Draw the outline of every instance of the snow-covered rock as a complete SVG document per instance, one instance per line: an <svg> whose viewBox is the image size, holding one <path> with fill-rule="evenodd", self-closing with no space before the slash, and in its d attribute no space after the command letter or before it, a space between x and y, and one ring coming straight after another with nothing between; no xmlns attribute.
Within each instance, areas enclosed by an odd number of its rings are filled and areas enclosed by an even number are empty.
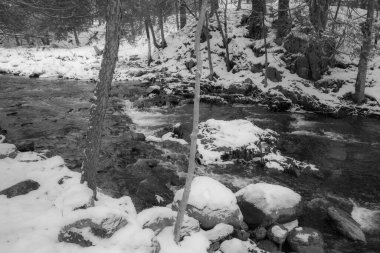
<svg viewBox="0 0 380 253"><path fill-rule="evenodd" d="M229 224L237 228L240 228L243 220L243 217L237 203L236 198L232 191L217 181L211 178L203 176L195 177L192 182L190 195L186 211L189 216L198 220L202 228L209 229L220 223L224 223ZM183 194L183 188L175 193L173 208L177 209Z"/></svg>
<svg viewBox="0 0 380 253"><path fill-rule="evenodd" d="M282 186L264 183L258 183L256 184L251 184L240 190L235 194L237 198L239 206L243 214L245 223L246 222L252 229L260 225L265 226L272 224L275 222L283 223L291 221L295 219L299 215L301 196L297 193L290 189Z"/></svg>
<svg viewBox="0 0 380 253"><path fill-rule="evenodd" d="M292 250L301 253L313 252L314 253L322 253L324 252L323 248L324 242L323 243L323 238L320 232L312 228L304 227L300 227L293 229L289 234L286 241L288 242Z"/></svg>
<svg viewBox="0 0 380 253"><path fill-rule="evenodd" d="M340 233L352 240L366 242L366 239L364 234L360 227L360 225L347 213L341 209L330 206L327 210L328 215L332 222Z"/></svg>
<svg viewBox="0 0 380 253"><path fill-rule="evenodd" d="M211 119L199 124L199 137L197 141L198 151L200 155L201 161L204 164L210 164L221 163L228 158L240 158L250 160L255 156L262 153L259 147L259 144L264 136L270 136L269 130L264 130L256 126L251 122L247 120L235 120L227 121Z"/></svg>
<svg viewBox="0 0 380 253"><path fill-rule="evenodd" d="M9 155L17 150L15 145L13 144L4 143L0 143L0 159Z"/></svg>
<svg viewBox="0 0 380 253"><path fill-rule="evenodd" d="M167 207L151 207L153 208L146 209L140 212L137 217L138 221L144 229L147 228L152 229L157 236L161 231L167 227L171 227L175 225L176 218L177 216L177 212L172 210ZM185 215L184 221L181 228L181 237L187 236L193 233L200 231L199 222L193 218L189 217L190 216Z"/></svg>
<svg viewBox="0 0 380 253"><path fill-rule="evenodd" d="M221 241L230 235L234 232L234 230L233 226L227 224L221 223L217 225L212 229L205 232L206 236L211 243Z"/></svg>
<svg viewBox="0 0 380 253"><path fill-rule="evenodd" d="M277 243L280 244L284 243L288 234L288 230L282 225L272 225L268 230L267 235L268 233L268 238Z"/></svg>
<svg viewBox="0 0 380 253"><path fill-rule="evenodd" d="M238 239L234 238L233 239L224 241L220 246L220 251L223 253L252 253L250 252L259 253L264 253L264 251L258 248L256 244L254 244L249 241L242 241Z"/></svg>

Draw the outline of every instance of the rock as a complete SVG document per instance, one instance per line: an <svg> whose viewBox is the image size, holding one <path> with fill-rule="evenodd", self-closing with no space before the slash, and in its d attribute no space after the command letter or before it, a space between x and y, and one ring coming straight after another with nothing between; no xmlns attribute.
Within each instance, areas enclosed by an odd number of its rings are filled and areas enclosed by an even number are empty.
<svg viewBox="0 0 380 253"><path fill-rule="evenodd" d="M237 203L236 198L232 191L217 181L211 178L203 176L199 177L195 177L192 183L190 195L186 211L189 216L198 220L202 228L206 229L210 229L220 223L225 223L233 226L239 229L242 225L243 217ZM177 191L174 198L173 208L177 211L181 198L182 200L183 188L182 190Z"/></svg>
<svg viewBox="0 0 380 253"><path fill-rule="evenodd" d="M331 193L327 193L329 194L326 194L326 198L330 203L348 213L351 214L352 210L353 212L354 204L349 200Z"/></svg>
<svg viewBox="0 0 380 253"><path fill-rule="evenodd" d="M303 33L294 31L290 33L289 34L285 39L283 47L287 50L287 52L294 54L301 53L306 53L309 46L309 39L307 35Z"/></svg>
<svg viewBox="0 0 380 253"><path fill-rule="evenodd" d="M301 55L297 57L294 63L295 68L294 71L298 76L305 79L309 79L310 73L310 69L309 62L306 56L305 55Z"/></svg>
<svg viewBox="0 0 380 253"><path fill-rule="evenodd" d="M269 239L279 244L283 244L284 243L286 239L288 234L288 230L282 225L272 225L268 230L267 234Z"/></svg>
<svg viewBox="0 0 380 253"><path fill-rule="evenodd" d="M18 151L23 152L34 151L35 149L35 143L32 141L27 141L16 145Z"/></svg>
<svg viewBox="0 0 380 253"><path fill-rule="evenodd" d="M124 227L128 224L128 221L124 218L116 215L112 215L112 216L106 218L102 220L99 226L93 226L91 230L92 233L97 236L101 238L110 238L115 232Z"/></svg>
<svg viewBox="0 0 380 253"><path fill-rule="evenodd" d="M237 198L238 204L244 216L244 220L252 230L258 226L269 226L275 222L284 223L294 220L300 215L301 211L301 204L300 206L301 197L299 194L288 188L278 185L263 183L249 185L239 191L235 194Z"/></svg>
<svg viewBox="0 0 380 253"><path fill-rule="evenodd" d="M263 252L254 244L253 244L249 241L242 241L238 239L234 238L233 239L227 240L220 244L220 251L223 253L256 253Z"/></svg>
<svg viewBox="0 0 380 253"><path fill-rule="evenodd" d="M292 105L292 101L284 96L282 93L272 89L268 91L266 101L264 101L268 104L269 108L271 111L280 112L286 111L290 109Z"/></svg>
<svg viewBox="0 0 380 253"><path fill-rule="evenodd" d="M186 68L190 71L195 65L196 67L196 62L192 60L190 60L186 62L185 63Z"/></svg>
<svg viewBox="0 0 380 253"><path fill-rule="evenodd" d="M256 228L253 232L254 238L259 241L264 239L266 237L267 231L264 227L260 227Z"/></svg>
<svg viewBox="0 0 380 253"><path fill-rule="evenodd" d="M280 252L277 245L273 242L269 240L262 240L264 241L259 241L257 245L259 248L267 252L274 253L280 253Z"/></svg>
<svg viewBox="0 0 380 253"><path fill-rule="evenodd" d="M211 119L199 124L199 129L198 150L201 163L206 165L234 159L242 159L248 161L252 160L255 156L260 156L261 152L258 145L259 145L260 141L274 140L275 139L269 131L261 129L248 120L233 120L227 121Z"/></svg>
<svg viewBox="0 0 380 253"><path fill-rule="evenodd" d="M7 157L13 153L17 150L15 145L13 144L4 143L0 143L0 159ZM1 139L1 135L0 137Z"/></svg>
<svg viewBox="0 0 380 253"><path fill-rule="evenodd" d="M217 224L213 229L206 231L205 230L205 235L207 238L211 243L220 242L222 241L234 232L234 230L233 226L227 224L221 223L219 224Z"/></svg>
<svg viewBox="0 0 380 253"><path fill-rule="evenodd" d="M281 224L288 230L286 231L290 231L299 226L299 224L298 220L295 220L287 223Z"/></svg>
<svg viewBox="0 0 380 253"><path fill-rule="evenodd" d="M93 242L88 238L86 238L86 233L88 233L88 229L90 229L91 233L101 238L110 238L117 231L128 224L127 220L125 218L114 215L115 216L108 217L102 220L100 224L95 223L90 219L85 219L79 220L71 224L64 226L60 231L58 237L58 242L64 242L73 243L79 245L83 247L88 247L93 245Z"/></svg>
<svg viewBox="0 0 380 253"><path fill-rule="evenodd" d="M254 64L252 65L250 70L251 70L252 73L261 73L263 71L264 67L261 63L257 63L259 64Z"/></svg>
<svg viewBox="0 0 380 253"><path fill-rule="evenodd" d="M250 233L244 230L234 229L234 231L232 235L233 237L243 241L247 241L249 239L250 235Z"/></svg>
<svg viewBox="0 0 380 253"><path fill-rule="evenodd" d="M328 215L334 225L340 233L341 233L348 238L355 241L359 241L366 242L366 239L364 234L360 227L360 226L349 214L342 210L341 209L330 206L328 209Z"/></svg>
<svg viewBox="0 0 380 253"><path fill-rule="evenodd" d="M149 177L139 182L137 190L136 193L136 197L137 197L144 200L148 205L157 206L165 206L170 203L171 203L172 200L174 195L172 191L161 181L156 177L154 176L149 176Z"/></svg>
<svg viewBox="0 0 380 253"><path fill-rule="evenodd" d="M40 186L41 185L37 182L32 180L27 180L18 183L12 186L1 191L0 190L0 195L6 195L8 199L9 198L16 197L16 196L28 194L30 192L34 190L37 190Z"/></svg>
<svg viewBox="0 0 380 253"><path fill-rule="evenodd" d="M318 89L322 89L323 91L328 90L326 91L338 92L342 87L345 83L345 81L344 80L336 79L321 79L323 80L319 80L314 83L314 87L315 87Z"/></svg>
<svg viewBox="0 0 380 253"><path fill-rule="evenodd" d="M282 76L280 71L278 71L275 67L269 66L268 66L266 70L267 72L266 71L267 78L273 82L281 82L282 80Z"/></svg>
<svg viewBox="0 0 380 253"><path fill-rule="evenodd" d="M297 252L298 253L324 253L323 246L324 244L322 236L320 232L312 228L304 227L299 227L294 229L288 234L287 241L289 245L292 250Z"/></svg>
<svg viewBox="0 0 380 253"><path fill-rule="evenodd" d="M178 213L167 207L151 207L153 208L146 209L139 213L137 217L138 221L141 225L143 229L147 228L152 229L156 236L166 227L174 226L176 219ZM199 232L200 228L198 221L186 215L185 216L184 221L181 228L181 238L189 235L192 233Z"/></svg>

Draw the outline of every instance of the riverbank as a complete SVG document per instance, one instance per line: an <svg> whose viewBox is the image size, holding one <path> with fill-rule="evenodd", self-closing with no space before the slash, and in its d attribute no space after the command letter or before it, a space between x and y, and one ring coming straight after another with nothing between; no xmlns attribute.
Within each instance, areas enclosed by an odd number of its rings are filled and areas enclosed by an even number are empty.
<svg viewBox="0 0 380 253"><path fill-rule="evenodd" d="M299 109L337 117L358 116L380 118L380 60L376 50L369 66L366 91L367 97L367 102L359 106L355 105L350 98L353 92L357 71L356 62L343 54L335 68L330 67L320 81L312 81L301 78L289 67L287 46L275 44L275 30L270 28L267 40L269 66L268 85L264 84L263 66L265 62L264 40L255 41L244 36L247 32L246 27L239 24L243 15L249 14L248 5L240 11L235 11L235 7L231 5L228 10L228 36L232 38L229 44L230 52L230 58L234 65L231 71L227 72L224 60L224 50L215 18L210 19L211 53L215 76L213 81L208 81L209 70L207 60L206 43L202 43L203 71L202 91L205 96L202 101L212 103L237 103L262 104L275 111L283 111ZM193 86L193 80L195 61L192 53L195 27L190 23L180 31L176 31L169 21L165 29L168 33L168 48L153 51L153 63L148 67L146 62L147 42L142 36L134 47L125 42L121 43L119 58L114 77L116 81L134 81L150 82L155 86L159 86L165 95L180 94L189 89ZM0 55L0 72L9 74L34 77L64 78L82 80L96 80L100 66L101 58L91 46L103 47L101 41L90 46L66 49L62 48L17 48L1 50ZM356 26L361 22L357 21Z"/></svg>

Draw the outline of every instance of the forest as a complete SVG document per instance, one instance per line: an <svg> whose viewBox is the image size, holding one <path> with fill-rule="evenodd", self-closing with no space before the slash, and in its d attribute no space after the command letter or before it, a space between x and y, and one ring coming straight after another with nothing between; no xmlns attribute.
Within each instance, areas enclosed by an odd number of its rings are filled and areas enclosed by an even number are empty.
<svg viewBox="0 0 380 253"><path fill-rule="evenodd" d="M325 253L380 252L380 54L378 43L380 36L380 0L33 0L0 0L0 174L0 252L18 253L37 252L219 253Z"/></svg>

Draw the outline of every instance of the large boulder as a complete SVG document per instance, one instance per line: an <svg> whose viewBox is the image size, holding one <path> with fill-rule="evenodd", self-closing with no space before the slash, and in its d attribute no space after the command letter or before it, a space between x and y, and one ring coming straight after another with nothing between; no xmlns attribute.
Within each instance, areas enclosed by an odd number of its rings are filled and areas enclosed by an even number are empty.
<svg viewBox="0 0 380 253"><path fill-rule="evenodd" d="M137 217L138 221L144 230L147 228L152 230L157 236L164 228L174 226L176 221L177 213L178 212L174 211L167 207L151 207L153 208L146 209L140 212ZM189 217L190 216L185 215L184 221L181 228L181 238L182 238L200 230L199 222L193 218Z"/></svg>
<svg viewBox="0 0 380 253"><path fill-rule="evenodd" d="M240 208L244 216L244 220L252 230L253 229L259 226L268 226L274 223L274 222L283 223L289 222L294 220L301 214L301 196L297 193L290 189L282 186L264 183L259 183L255 184L251 184L240 190L235 194Z"/></svg>
<svg viewBox="0 0 380 253"><path fill-rule="evenodd" d="M242 227L243 217L238 205L236 198L232 191L222 184L211 178L203 176L195 177L192 183L189 199L186 211L189 216L198 220L202 228L206 229L210 229L220 223L230 224L236 228ZM174 198L174 202L172 206L177 211L182 197L184 189L181 190L177 191Z"/></svg>
<svg viewBox="0 0 380 253"><path fill-rule="evenodd" d="M323 247L324 243L323 238L320 232L312 228L304 227L299 227L294 229L288 234L287 241L289 245L292 250L298 253L324 253L324 251Z"/></svg>
<svg viewBox="0 0 380 253"><path fill-rule="evenodd" d="M341 209L331 206L326 210L328 211L328 215L331 220L333 225L337 228L338 231L348 238L355 241L359 241L366 242L366 239L364 234L360 227L360 226L350 215Z"/></svg>
<svg viewBox="0 0 380 253"><path fill-rule="evenodd" d="M204 232L208 240L212 243L219 242L223 240L229 236L234 232L234 230L233 226L227 224L222 223L218 224L212 229Z"/></svg>
<svg viewBox="0 0 380 253"><path fill-rule="evenodd" d="M40 184L38 182L31 180L25 180L14 185L1 191L0 190L0 195L6 195L8 199L16 196L28 194L30 192L36 190L40 187Z"/></svg>
<svg viewBox="0 0 380 253"><path fill-rule="evenodd" d="M227 121L210 119L205 122L200 123L199 128L199 136L197 146L201 163L206 165L209 164L222 163L220 162L236 159L252 160L256 156L261 155L261 151L258 144L262 141L268 142L275 141L271 131L261 129L248 120L235 120Z"/></svg>

